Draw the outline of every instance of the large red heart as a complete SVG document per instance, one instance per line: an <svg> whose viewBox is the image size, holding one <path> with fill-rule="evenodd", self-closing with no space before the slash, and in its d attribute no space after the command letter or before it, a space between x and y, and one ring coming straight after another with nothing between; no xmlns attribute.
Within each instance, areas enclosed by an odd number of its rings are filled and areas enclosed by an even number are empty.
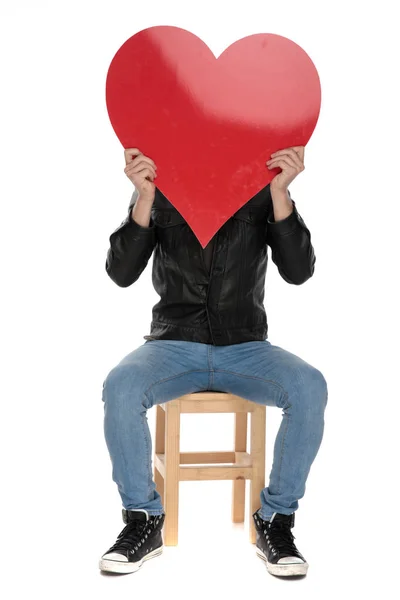
<svg viewBox="0 0 400 600"><path fill-rule="evenodd" d="M272 152L297 145L306 145L316 125L320 111L321 93L319 77L314 64L302 48L287 38L273 34L256 34L240 39L227 48L217 59L206 44L191 32L173 26L156 26L141 31L129 38L116 53L109 67L106 82L106 103L112 126L124 148L136 147L154 160L158 168L156 185L182 215L204 247L220 227L244 204L271 181L280 169L268 170L265 164Z"/></svg>

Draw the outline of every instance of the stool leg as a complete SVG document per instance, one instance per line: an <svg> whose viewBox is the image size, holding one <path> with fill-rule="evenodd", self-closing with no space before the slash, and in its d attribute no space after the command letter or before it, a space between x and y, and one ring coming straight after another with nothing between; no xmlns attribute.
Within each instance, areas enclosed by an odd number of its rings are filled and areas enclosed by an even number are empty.
<svg viewBox="0 0 400 600"><path fill-rule="evenodd" d="M265 456L266 426L265 422L266 414L266 407L255 403L254 409L251 413L251 449L250 451L252 459L252 477L250 485L250 525L249 529L250 537L250 542L254 544L256 540L256 532L254 522L252 516L260 506L260 495L265 486Z"/></svg>
<svg viewBox="0 0 400 600"><path fill-rule="evenodd" d="M244 522L245 510L245 490L246 480L244 478L233 480L232 491L232 522L236 523L240 523ZM247 442L247 413L235 413L234 451L239 452L246 452Z"/></svg>
<svg viewBox="0 0 400 600"><path fill-rule="evenodd" d="M165 498L165 511L166 515L164 525L164 544L167 546L176 546L178 542L178 525L179 503L180 441L180 400L171 400L166 406L166 431L167 433L165 441L165 478L164 482Z"/></svg>
<svg viewBox="0 0 400 600"><path fill-rule="evenodd" d="M156 405L155 443L155 454L165 454L165 412L161 405ZM160 494L162 503L164 508L164 479L156 467L154 465L154 479L158 493ZM155 465L155 459L154 462Z"/></svg>

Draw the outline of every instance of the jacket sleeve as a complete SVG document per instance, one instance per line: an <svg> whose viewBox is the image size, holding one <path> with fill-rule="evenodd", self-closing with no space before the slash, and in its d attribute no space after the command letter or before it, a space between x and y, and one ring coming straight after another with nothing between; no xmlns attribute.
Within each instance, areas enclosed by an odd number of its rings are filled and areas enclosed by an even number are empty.
<svg viewBox="0 0 400 600"><path fill-rule="evenodd" d="M119 287L128 287L136 281L144 270L156 245L156 236L154 223L151 218L149 227L144 227L135 222L131 216L131 211L137 199L138 194L135 189L129 204L128 214L124 220L116 230L110 235L109 239L110 245L107 254L105 267L108 275Z"/></svg>
<svg viewBox="0 0 400 600"><path fill-rule="evenodd" d="M267 223L267 243L271 248L273 261L276 265L280 274L285 281L292 284L299 285L311 278L314 272L316 259L311 241L311 234L297 210L295 203L292 198L293 208L293 212L286 218L278 222L274 222L272 198Z"/></svg>

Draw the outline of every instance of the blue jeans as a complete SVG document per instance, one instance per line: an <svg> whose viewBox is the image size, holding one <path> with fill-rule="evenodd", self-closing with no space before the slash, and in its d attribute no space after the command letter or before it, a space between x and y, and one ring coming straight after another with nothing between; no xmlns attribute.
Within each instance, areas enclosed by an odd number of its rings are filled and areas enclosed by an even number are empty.
<svg viewBox="0 0 400 600"><path fill-rule="evenodd" d="M232 393L254 402L283 409L282 421L275 440L273 462L269 484L261 493L259 515L267 520L276 512L289 515L298 509L298 501L305 493L306 480L321 443L324 429L324 415L328 394L326 381L321 372L297 356L266 340L223 346L175 340L152 340L146 342L123 358L108 374L103 384L104 418L104 432L112 464L112 476L117 485L124 509L146 509L151 516L163 513L160 494L156 490L152 470L152 443L146 413L152 406L169 401L185 394L203 391L216 391Z"/></svg>

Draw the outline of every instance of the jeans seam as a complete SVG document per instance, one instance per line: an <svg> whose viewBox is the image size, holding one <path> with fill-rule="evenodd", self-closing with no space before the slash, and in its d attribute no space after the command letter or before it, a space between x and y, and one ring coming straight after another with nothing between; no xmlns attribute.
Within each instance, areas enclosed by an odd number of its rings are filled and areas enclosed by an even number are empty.
<svg viewBox="0 0 400 600"><path fill-rule="evenodd" d="M207 369L204 369L200 370L189 370L173 376L158 380L158 381L153 383L146 389L144 393L147 397L148 392L152 389L151 388L159 384L164 382L173 380L188 374L195 373L207 373L208 371Z"/></svg>
<svg viewBox="0 0 400 600"><path fill-rule="evenodd" d="M116 437L118 449L120 455L122 459L122 462L124 466L126 472L128 472L128 466L126 458L122 450L120 435L117 435ZM116 481L119 489L119 484L117 480ZM106 408L106 404L105 403L104 408Z"/></svg>
<svg viewBox="0 0 400 600"><path fill-rule="evenodd" d="M150 456L148 442L146 434L146 430L144 422L144 420L146 417L146 412L142 412L141 414L142 418L141 421L143 430L143 434L145 442L146 452L146 463L148 467L148 483L147 494L148 500L150 495L151 485L153 479L153 475L151 471Z"/></svg>
<svg viewBox="0 0 400 600"><path fill-rule="evenodd" d="M225 373L238 376L245 378L264 382L265 383L271 383L281 389L285 396L286 397L288 396L287 392L284 389L280 384L272 380L269 380L262 377L253 376L227 370L219 369L215 369L216 374L217 373Z"/></svg>
<svg viewBox="0 0 400 600"><path fill-rule="evenodd" d="M211 390L212 387L214 382L214 371L212 363L212 348L210 345L208 348L208 355L209 375L209 379L208 390Z"/></svg>
<svg viewBox="0 0 400 600"><path fill-rule="evenodd" d="M281 489L280 485L281 481L281 471L282 467L283 457L285 446L285 441L289 423L290 416L288 413L284 413L287 420L286 423L286 427L283 436L281 450L280 457L280 461L278 473L278 485L277 483L278 490L277 492L278 496L281 492Z"/></svg>

